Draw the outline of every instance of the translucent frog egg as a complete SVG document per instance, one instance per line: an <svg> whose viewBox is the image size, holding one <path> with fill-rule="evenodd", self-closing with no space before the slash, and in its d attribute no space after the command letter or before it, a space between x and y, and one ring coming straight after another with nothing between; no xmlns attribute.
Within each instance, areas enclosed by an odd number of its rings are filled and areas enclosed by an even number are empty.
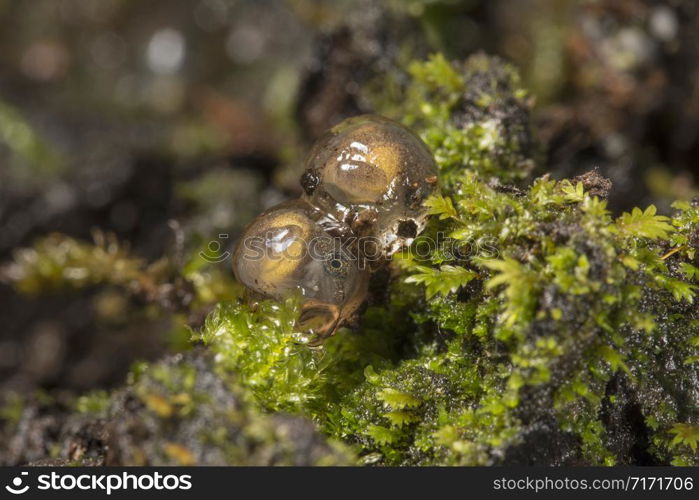
<svg viewBox="0 0 699 500"><path fill-rule="evenodd" d="M333 128L314 145L306 160L306 170L301 181L307 201L351 228L358 237L376 237L380 254L389 256L404 246L409 245L425 225L428 217L422 202L437 189L437 168L431 153L420 138L399 123L374 115L364 115L346 120Z"/></svg>
<svg viewBox="0 0 699 500"><path fill-rule="evenodd" d="M277 206L258 216L246 230L235 251L233 261L233 269L237 279L251 291L259 296L280 299L294 293L300 294L302 298L302 311L299 323L304 331L322 338L332 335L337 328L354 314L366 296L369 275L351 249L343 246L341 238L334 236L340 229L319 210L302 200L294 200Z"/></svg>

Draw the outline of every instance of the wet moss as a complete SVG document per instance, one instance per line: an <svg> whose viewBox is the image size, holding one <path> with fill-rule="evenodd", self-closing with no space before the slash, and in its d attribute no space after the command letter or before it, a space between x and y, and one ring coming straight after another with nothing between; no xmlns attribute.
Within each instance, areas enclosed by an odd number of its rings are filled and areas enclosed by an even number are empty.
<svg viewBox="0 0 699 500"><path fill-rule="evenodd" d="M423 62L413 62L409 69L412 76L402 111L405 121L419 132L434 154L441 171L442 186L451 187L465 169L477 170L486 180L508 184L520 182L528 178L535 166L536 148L529 125L532 100L523 86L516 70L499 58L478 54L463 62L450 63L440 53Z"/></svg>
<svg viewBox="0 0 699 500"><path fill-rule="evenodd" d="M223 465L344 465L352 463L352 454L348 449L323 437L308 420L283 414L266 415L251 404L246 393L237 386L232 378L224 379L218 376L212 366L210 353L198 350L183 356L176 356L154 364L142 364L134 369L129 386L114 396L109 410L106 464L125 465Z"/></svg>
<svg viewBox="0 0 699 500"><path fill-rule="evenodd" d="M676 203L670 216L660 215L653 206L614 216L603 198L610 184L592 174L573 180L533 177L536 152L529 129L529 98L513 68L498 59L479 55L455 64L438 55L410 67L413 79L402 95L404 119L432 148L439 166L442 193L426 200L433 219L409 250L393 258L387 290L374 294L356 329L344 329L319 348L309 348L295 326L300 311L296 299L248 304L229 296L220 302L194 337L210 354L189 355L135 368L128 388L111 396L108 437L112 463L347 463L354 460L312 432L311 419L327 437L353 446L361 463L395 465L535 463L540 464L696 464L699 421L699 313L695 304L699 280L699 203L689 200ZM280 413L296 415L287 434L278 435ZM306 438L318 444L318 453L297 455ZM31 262L23 259L24 276L33 276Z"/></svg>
<svg viewBox="0 0 699 500"><path fill-rule="evenodd" d="M673 217L658 215L654 206L613 217L601 196L608 182L557 181L544 176L524 184L531 171L526 97L513 70L499 60L480 55L455 65L438 56L413 66L414 83L407 91L408 120L433 148L441 170L443 194L427 200L434 220L412 249L443 233L429 252L405 252L395 260L391 296L402 300L384 305L412 322L396 329L395 315L387 314L379 335L394 336L387 353L359 346L370 335L366 323L356 333L342 332L319 352L304 351L278 340L293 337L293 307L268 303L254 313L241 306L217 311L217 321L203 329L214 347L229 343L219 359L229 373L241 373L262 406L274 409L281 407L313 417L329 434L358 446L364 463L399 464L445 464L548 463L552 464L695 463L697 459L694 435L697 422L696 319L697 262L695 252L698 218L696 203L679 202ZM255 332L275 340L267 346Z"/></svg>

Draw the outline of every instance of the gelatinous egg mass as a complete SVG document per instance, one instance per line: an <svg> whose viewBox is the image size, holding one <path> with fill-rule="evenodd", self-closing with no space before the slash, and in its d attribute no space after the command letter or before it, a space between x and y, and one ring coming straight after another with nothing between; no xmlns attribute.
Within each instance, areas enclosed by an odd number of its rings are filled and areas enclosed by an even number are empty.
<svg viewBox="0 0 699 500"><path fill-rule="evenodd" d="M235 251L233 266L236 277L255 296L281 299L296 292L302 296L301 314L296 325L319 342L353 317L367 296L370 271L381 267L390 255L412 242L425 226L428 216L423 201L437 190L437 167L429 150L417 136L400 124L381 117L366 115L346 120L332 129L314 145L306 161L306 170L301 179L305 194L299 199L281 204L259 215L246 230Z"/></svg>
<svg viewBox="0 0 699 500"><path fill-rule="evenodd" d="M369 271L360 268L359 259L348 249L342 247L341 240L328 234L328 225L323 213L303 200L295 200L277 206L258 216L246 230L235 251L233 265L236 278L250 290L260 296L280 299L294 293L299 293L303 297L301 321L304 330L322 337L332 334L339 324L355 312L365 298Z"/></svg>
<svg viewBox="0 0 699 500"><path fill-rule="evenodd" d="M388 256L411 242L423 228L427 219L426 209L422 205L424 200L437 189L437 167L429 150L417 136L399 123L372 114L347 119L332 129L315 144L306 160L306 171L301 181L307 198L310 203L351 227L358 236L372 236L377 238L383 254Z"/></svg>

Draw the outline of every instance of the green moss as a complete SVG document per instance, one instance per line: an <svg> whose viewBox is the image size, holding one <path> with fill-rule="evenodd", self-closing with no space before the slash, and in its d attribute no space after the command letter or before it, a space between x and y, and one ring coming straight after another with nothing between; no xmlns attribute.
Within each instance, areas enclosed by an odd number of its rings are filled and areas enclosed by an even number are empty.
<svg viewBox="0 0 699 500"><path fill-rule="evenodd" d="M113 395L109 411L112 431L109 438L110 461L123 464L200 465L340 465L352 463L352 454L346 447L323 438L310 422L285 415L267 415L259 411L233 377L221 378L212 370L210 354L200 350L152 364L143 363L133 368L127 391Z"/></svg>
<svg viewBox="0 0 699 500"><path fill-rule="evenodd" d="M528 187L514 188L505 184L525 180L528 174L527 99L512 68L484 55L454 66L437 56L410 68L415 81L408 90L408 119L433 149L441 170L443 193L426 202L435 218L414 246L443 233L429 255L405 252L397 258L391 296L382 326L375 332L369 324L375 309L366 314L360 333L341 332L319 351L302 346L294 328L297 305L266 302L253 311L246 305L221 306L209 320L202 335L218 354L219 365L229 374L238 374L264 408L289 410L313 417L331 435L359 446L365 463L402 464L485 464L534 460L547 463L697 462L691 427L697 425L696 306L697 277L694 250L699 229L697 204L679 203L674 217L658 216L654 206L613 217L603 200L590 194L583 183L537 178ZM623 425L621 406L639 414L648 440L640 451L612 428ZM388 337L383 350L365 345L374 335Z"/></svg>
<svg viewBox="0 0 699 500"><path fill-rule="evenodd" d="M440 168L442 185L448 187L466 170L477 171L486 178L508 183L521 181L529 176L533 168L534 147L529 128L530 101L515 69L501 60L481 54L472 57L464 63L450 64L440 53L425 62L414 62L409 69L413 80L407 91L402 110L406 124L416 129L433 152Z"/></svg>
<svg viewBox="0 0 699 500"><path fill-rule="evenodd" d="M293 410L305 405L316 396L322 374L321 367L321 353L305 345L306 339L294 328L299 312L298 300L290 299L284 303L269 301L262 302L254 309L244 305L220 304L208 317L200 339L217 354L218 368L224 373L233 371L254 394L260 403L267 408L275 410Z"/></svg>
<svg viewBox="0 0 699 500"><path fill-rule="evenodd" d="M95 236L95 244L80 241L61 234L52 234L38 240L33 247L15 251L14 260L4 271L17 289L23 293L31 295L65 289L77 289L98 284L107 283L122 286L144 279L145 263L141 260L130 256L127 249L118 243L114 237L97 232Z"/></svg>
<svg viewBox="0 0 699 500"><path fill-rule="evenodd" d="M250 392L261 406L269 410L308 413L320 419L328 417L330 404L339 402L341 396L364 380L364 369L369 363L388 364L399 357L398 350L413 324L409 317L404 317L402 308L395 306L387 309L369 308L364 315L363 330L359 332L343 330L341 334L327 340L320 349L307 346L308 340L295 328L300 309L298 297L293 297L281 303L272 300L260 301L253 306L243 303L222 303L208 316L201 333L196 336L216 354L216 371L223 376L233 378ZM394 327L389 333L385 329L387 323Z"/></svg>
<svg viewBox="0 0 699 500"><path fill-rule="evenodd" d="M101 390L97 390L81 396L77 399L75 405L76 409L79 413L99 416L105 413L109 405L109 392Z"/></svg>
<svg viewBox="0 0 699 500"><path fill-rule="evenodd" d="M180 267L178 257L169 255L151 263L132 254L128 246L119 242L113 234L94 231L93 242L82 241L59 233L53 233L37 239L30 248L15 249L13 262L0 268L0 279L10 282L20 293L32 296L63 291L77 290L98 286L110 286L142 298L170 312L174 310L209 306L219 301L235 299L241 295L242 287L235 282L231 274L202 258L196 247L190 260ZM181 329L172 333L181 339Z"/></svg>
<svg viewBox="0 0 699 500"><path fill-rule="evenodd" d="M25 406L25 399L22 395L12 392L6 395L5 399L0 406L0 422L2 422L5 428L5 430L9 432L15 428L21 419Z"/></svg>

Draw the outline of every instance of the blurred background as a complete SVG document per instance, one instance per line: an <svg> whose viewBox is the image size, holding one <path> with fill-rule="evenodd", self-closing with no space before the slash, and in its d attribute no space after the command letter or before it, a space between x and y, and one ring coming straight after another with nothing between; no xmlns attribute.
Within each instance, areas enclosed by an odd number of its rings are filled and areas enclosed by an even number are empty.
<svg viewBox="0 0 699 500"><path fill-rule="evenodd" d="M242 229L261 210L298 193L304 153L323 131L349 115L387 109L386 96L406 82L406 63L438 51L456 60L482 50L515 63L536 100L533 123L541 152L541 170L561 179L597 168L614 183L609 206L616 212L652 202L667 213L671 200L695 196L699 169L699 4L694 0L255 0L0 0L0 195L0 402L6 404L15 394L39 391L55 398L120 385L134 360L159 358L165 352L185 348L189 332L183 324L197 325L211 304L235 290L227 260L211 266L198 254L224 255ZM136 285L112 272L116 268L147 277ZM41 269L41 279L26 275L17 260ZM95 269L67 265L81 254ZM189 282L178 281L176 270L185 268Z"/></svg>

